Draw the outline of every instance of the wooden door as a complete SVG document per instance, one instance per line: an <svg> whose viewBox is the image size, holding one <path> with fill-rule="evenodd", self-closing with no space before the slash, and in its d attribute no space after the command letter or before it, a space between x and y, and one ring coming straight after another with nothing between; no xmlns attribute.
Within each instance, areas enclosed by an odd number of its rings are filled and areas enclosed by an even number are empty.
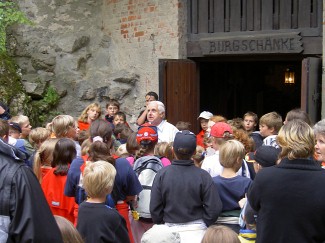
<svg viewBox="0 0 325 243"><path fill-rule="evenodd" d="M199 105L200 95L196 63L189 60L163 60L165 59L159 61L159 96L161 101L165 104L166 110L166 119L175 126L178 121L190 122L191 124L190 130L195 133L199 133L199 125L197 119L199 112Z"/></svg>
<svg viewBox="0 0 325 243"><path fill-rule="evenodd" d="M310 57L303 59L302 64L301 92L301 108L306 111L309 115L313 124L320 120L321 116L321 76L321 59L314 57Z"/></svg>

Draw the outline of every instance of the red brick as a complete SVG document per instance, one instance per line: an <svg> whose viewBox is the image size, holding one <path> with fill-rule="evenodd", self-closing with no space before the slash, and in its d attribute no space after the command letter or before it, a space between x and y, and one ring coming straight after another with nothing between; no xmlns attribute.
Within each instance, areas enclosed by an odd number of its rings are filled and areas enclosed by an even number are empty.
<svg viewBox="0 0 325 243"><path fill-rule="evenodd" d="M128 34L128 30L123 30L122 28L121 33L122 34Z"/></svg>
<svg viewBox="0 0 325 243"><path fill-rule="evenodd" d="M127 17L123 17L121 20L121 22L125 22L129 19Z"/></svg>
<svg viewBox="0 0 325 243"><path fill-rule="evenodd" d="M121 24L121 29L124 29L128 27L128 24Z"/></svg>
<svg viewBox="0 0 325 243"><path fill-rule="evenodd" d="M131 21L136 20L137 16L132 15L128 17L128 21Z"/></svg>
<svg viewBox="0 0 325 243"><path fill-rule="evenodd" d="M137 37L144 36L144 31L139 31L134 33L136 34L133 36Z"/></svg>

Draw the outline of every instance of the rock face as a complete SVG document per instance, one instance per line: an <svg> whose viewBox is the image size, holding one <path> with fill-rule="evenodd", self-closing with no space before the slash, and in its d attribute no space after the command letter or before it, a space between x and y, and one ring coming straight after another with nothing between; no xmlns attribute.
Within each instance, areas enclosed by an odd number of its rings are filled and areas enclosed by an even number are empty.
<svg viewBox="0 0 325 243"><path fill-rule="evenodd" d="M158 92L158 58L179 58L179 42L180 36L177 32L179 28L178 12L183 6L176 0L146 1L112 0L90 0L86 1L74 0L26 0L24 1L17 1L22 11L35 23L31 26L17 26L11 30L8 40L9 51L21 69L23 84L28 94L34 99L40 98L49 85L54 86L62 98L58 108L60 112L78 117L84 108L91 103L96 102L100 103L104 114L106 102L110 99L117 99L121 104L121 110L126 113L128 122L133 126L144 103L144 94L150 90ZM124 31L126 27L134 30L133 35L126 36ZM156 11L168 16L164 25L162 14L154 13ZM151 16L161 16L157 18L150 20ZM139 18L144 18L141 27ZM130 11L137 11L138 16ZM138 17L130 19L130 15ZM158 36L161 30L162 36Z"/></svg>

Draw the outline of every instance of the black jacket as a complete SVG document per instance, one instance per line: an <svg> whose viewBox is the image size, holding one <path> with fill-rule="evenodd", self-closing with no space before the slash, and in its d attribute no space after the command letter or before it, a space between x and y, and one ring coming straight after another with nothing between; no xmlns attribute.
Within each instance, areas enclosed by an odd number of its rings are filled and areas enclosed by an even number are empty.
<svg viewBox="0 0 325 243"><path fill-rule="evenodd" d="M325 238L325 171L315 161L307 159L297 159L293 160L283 159L279 165L262 169L256 176L248 193L248 199L251 207L258 212L257 223L257 242L265 243L270 242L285 243L289 242L302 243L324 242Z"/></svg>
<svg viewBox="0 0 325 243"><path fill-rule="evenodd" d="M150 208L150 212L154 223L158 224L165 223L184 223L196 220L202 219L205 223L208 226L214 223L217 219L222 209L222 204L216 186L211 177L207 172L195 166L192 160L174 160L170 166L165 167L158 171L153 183L151 195Z"/></svg>
<svg viewBox="0 0 325 243"><path fill-rule="evenodd" d="M9 145L0 139L0 221L1 227L9 227L7 232L0 231L0 238L3 237L7 238L7 242L63 242L60 231L46 201L39 183L37 179L29 167L26 166L23 160L26 157L17 149Z"/></svg>

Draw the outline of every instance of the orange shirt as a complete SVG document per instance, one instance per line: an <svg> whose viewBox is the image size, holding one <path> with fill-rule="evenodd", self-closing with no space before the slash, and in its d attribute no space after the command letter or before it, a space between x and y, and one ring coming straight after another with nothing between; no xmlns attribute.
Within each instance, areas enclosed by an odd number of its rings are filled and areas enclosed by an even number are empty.
<svg viewBox="0 0 325 243"><path fill-rule="evenodd" d="M90 124L86 122L84 122L78 121L78 125L80 130L88 130L90 126Z"/></svg>
<svg viewBox="0 0 325 243"><path fill-rule="evenodd" d="M55 168L52 168L43 178L41 186L43 190L46 199L49 205L53 215L58 215L63 217L74 223L75 217L74 218L75 202L75 197L68 197L64 195L64 189L67 177L67 175L62 176L60 175L55 175L54 172Z"/></svg>
<svg viewBox="0 0 325 243"><path fill-rule="evenodd" d="M204 145L204 138L205 132L206 131L202 130L196 135L197 141L197 145L202 146L204 148L206 148L206 145Z"/></svg>

